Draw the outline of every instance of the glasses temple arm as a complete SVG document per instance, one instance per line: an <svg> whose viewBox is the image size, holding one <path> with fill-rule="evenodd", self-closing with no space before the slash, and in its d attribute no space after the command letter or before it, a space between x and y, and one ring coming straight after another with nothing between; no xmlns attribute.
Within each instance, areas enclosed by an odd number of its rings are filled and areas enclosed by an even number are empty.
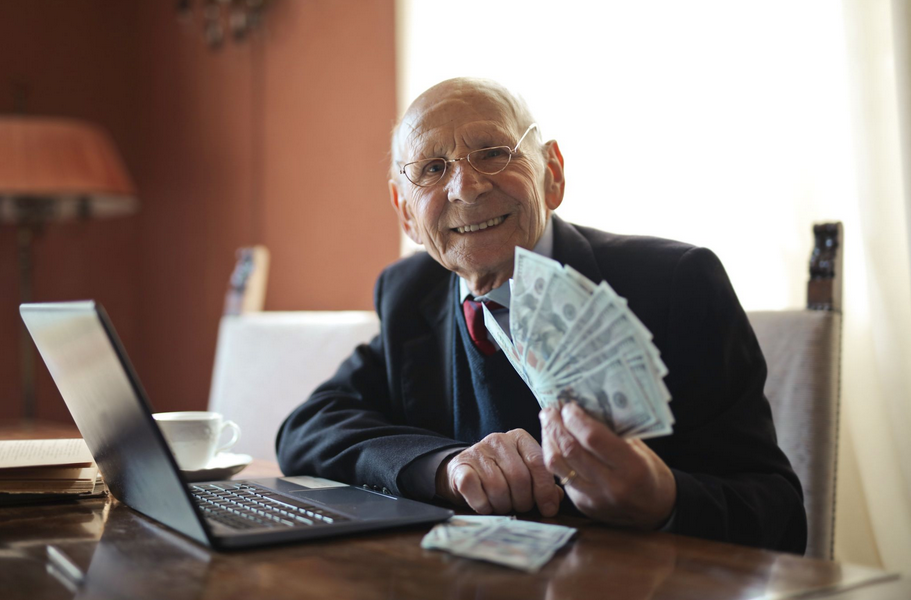
<svg viewBox="0 0 911 600"><path fill-rule="evenodd" d="M524 140L532 130L537 128L537 123L532 123L526 130L525 132L516 144L512 151L513 153L517 152L518 148Z"/></svg>

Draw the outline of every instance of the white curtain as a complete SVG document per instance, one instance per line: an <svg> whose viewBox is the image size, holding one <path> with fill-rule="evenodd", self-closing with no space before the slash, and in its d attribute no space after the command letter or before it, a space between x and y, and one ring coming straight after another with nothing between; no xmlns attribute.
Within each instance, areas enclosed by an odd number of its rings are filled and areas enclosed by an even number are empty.
<svg viewBox="0 0 911 600"><path fill-rule="evenodd" d="M566 219L611 231L670 237L709 247L721 257L746 310L798 307L804 305L812 222L841 219L845 224L845 320L841 444L836 550L838 559L901 570L911 563L911 434L911 362L911 269L901 169L891 7L889 0L652 0L615 2L506 0L460 0L457 11L432 0L398 0L400 110L430 85L452 76L471 75L494 78L524 95L548 139L558 139L566 161L567 193L559 213Z"/></svg>
<svg viewBox="0 0 911 600"><path fill-rule="evenodd" d="M902 164L909 165L907 153L903 158L902 145L911 150L907 133L911 127L907 121L910 104L898 81L908 82L910 63L902 59L902 44L908 44L908 4L906 0L843 0L850 79L849 93L853 127L856 199L848 215L855 234L848 238L845 269L848 276L845 303L842 445L836 547L841 556L855 562L870 562L877 556L886 568L911 572L911 409L911 268L909 262L908 192L903 183ZM903 123L906 140L902 142Z"/></svg>

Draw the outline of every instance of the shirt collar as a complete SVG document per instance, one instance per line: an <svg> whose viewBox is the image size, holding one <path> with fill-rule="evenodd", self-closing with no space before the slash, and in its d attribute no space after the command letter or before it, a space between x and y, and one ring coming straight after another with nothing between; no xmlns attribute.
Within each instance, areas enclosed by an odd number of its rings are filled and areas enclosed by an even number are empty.
<svg viewBox="0 0 911 600"><path fill-rule="evenodd" d="M553 220L549 217L545 229L541 237L536 244L533 251L538 254L549 258L553 258ZM480 302L490 300L508 308L510 304L511 295L509 281L485 294L474 299ZM460 277L459 285L460 287L460 295L459 304L461 305L467 297L471 296L472 294L466 280Z"/></svg>

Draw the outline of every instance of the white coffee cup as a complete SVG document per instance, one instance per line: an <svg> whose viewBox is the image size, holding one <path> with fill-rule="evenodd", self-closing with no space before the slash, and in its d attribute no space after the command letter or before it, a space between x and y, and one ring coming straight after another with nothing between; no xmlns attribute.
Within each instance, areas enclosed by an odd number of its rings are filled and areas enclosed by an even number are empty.
<svg viewBox="0 0 911 600"><path fill-rule="evenodd" d="M181 470L197 470L205 468L216 454L228 450L240 439L240 427L232 421L225 421L220 413L204 411L184 411L180 412L155 413L153 415ZM218 445L225 428L230 428L233 433L229 442L221 446Z"/></svg>

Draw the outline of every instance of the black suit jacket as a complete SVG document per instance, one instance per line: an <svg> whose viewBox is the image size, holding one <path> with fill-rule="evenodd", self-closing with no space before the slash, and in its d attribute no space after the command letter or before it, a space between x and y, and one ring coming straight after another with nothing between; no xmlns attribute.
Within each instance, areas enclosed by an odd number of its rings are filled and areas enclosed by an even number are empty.
<svg viewBox="0 0 911 600"><path fill-rule="evenodd" d="M800 483L777 444L769 405L763 394L767 367L755 337L719 260L709 250L658 238L616 235L569 224L554 216L554 259L570 265L595 282L606 280L652 333L669 372L665 380L673 398L670 405L676 420L673 435L645 442L669 465L677 482L677 501L673 529L675 533L802 553L806 544L806 520ZM452 358L455 300L451 293L454 275L423 253L394 263L381 274L375 289L375 304L381 323L381 333L369 343L358 347L331 379L317 389L282 425L277 440L278 461L286 474L306 473L401 493L400 474L415 459L434 451L464 445L453 438Z"/></svg>

